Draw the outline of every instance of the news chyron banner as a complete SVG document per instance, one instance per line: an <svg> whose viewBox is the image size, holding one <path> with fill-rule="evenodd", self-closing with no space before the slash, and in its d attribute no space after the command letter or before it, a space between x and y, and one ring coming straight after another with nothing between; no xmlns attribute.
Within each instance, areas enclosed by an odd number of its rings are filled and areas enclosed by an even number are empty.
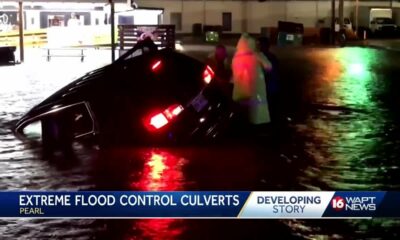
<svg viewBox="0 0 400 240"><path fill-rule="evenodd" d="M358 191L328 192L265 192L225 191L212 192L206 191L151 192L113 191L78 191L72 192L50 191L1 191L0 196L0 218L132 218L215 218L274 219L295 218L299 219L314 218L353 218L400 217L400 192L362 192Z"/></svg>

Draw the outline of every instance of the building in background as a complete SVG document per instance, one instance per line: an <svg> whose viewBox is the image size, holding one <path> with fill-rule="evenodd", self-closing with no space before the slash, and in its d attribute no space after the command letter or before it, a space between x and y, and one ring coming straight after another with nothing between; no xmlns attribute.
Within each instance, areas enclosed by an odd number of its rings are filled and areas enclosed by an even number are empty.
<svg viewBox="0 0 400 240"><path fill-rule="evenodd" d="M256 33L262 33L263 30L277 27L279 21L287 21L300 23L304 25L305 29L315 31L324 19L329 19L331 12L331 1L327 0L311 1L265 1L261 2L256 0L135 0L138 8L134 8L125 0L115 0L115 21L116 25L123 24L153 25L158 24L174 24L177 34L192 34L206 25L219 25L224 33L239 33L243 32ZM45 32L49 35L58 35L51 33L55 29L63 34L83 35L79 36L89 42L104 42L109 34L110 14L110 5L104 0L61 1L57 0L37 1L24 1L24 26L25 32ZM0 36L6 34L16 34L18 29L18 1L0 1ZM360 6L389 7L400 8L400 2L380 1L363 1L358 1ZM349 19L354 23L354 16L356 1L344 1L344 17ZM75 30L66 30L72 26ZM81 32L76 30L79 25ZM82 45L84 40L78 40Z"/></svg>
<svg viewBox="0 0 400 240"><path fill-rule="evenodd" d="M277 26L277 21L292 21L302 23L306 27L316 27L318 20L330 17L331 4L330 0L310 1L268 1L262 2L255 0L136 0L138 9L134 10L125 0L116 0L116 24L155 24L159 23L170 24L175 24L178 32L191 33L194 24L211 25L221 25L225 32L238 33L244 31L259 33L261 28ZM49 1L24 1L25 30L51 27L54 22L65 25L72 16L71 13L78 15L84 25L103 25L109 23L109 6L106 1L99 0L67 1L47 0ZM17 21L18 1L0 1L0 25L4 28L3 14L8 15L8 23L14 26ZM365 1L359 0L361 6L389 7L400 8L400 3L388 1ZM344 1L344 17L353 18L356 1Z"/></svg>
<svg viewBox="0 0 400 240"><path fill-rule="evenodd" d="M46 34L46 41L40 41L51 46L78 45L106 44L110 42L109 26L110 22L110 5L105 1L98 1L91 2L79 1L81 2L65 1L23 1L23 7L24 25L25 35L28 44L31 43L34 45L39 42L38 38L43 38L42 35ZM161 24L163 21L163 8L142 8L134 9L123 1L118 1L115 5L115 22L117 25L132 24ZM0 45L16 45L17 41L19 21L18 16L18 1L0 1Z"/></svg>

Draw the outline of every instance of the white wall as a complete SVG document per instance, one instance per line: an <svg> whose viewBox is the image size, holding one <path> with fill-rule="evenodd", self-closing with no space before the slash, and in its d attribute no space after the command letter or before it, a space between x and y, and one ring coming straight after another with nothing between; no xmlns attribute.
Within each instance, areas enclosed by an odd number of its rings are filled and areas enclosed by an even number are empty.
<svg viewBox="0 0 400 240"><path fill-rule="evenodd" d="M287 2L287 21L303 23L306 26L312 26L312 27L316 25L317 13L317 2L315 1L300 1L298 2L294 1L292 2Z"/></svg>
<svg viewBox="0 0 400 240"><path fill-rule="evenodd" d="M331 15L331 2L329 1L318 1L314 3L316 8L315 20L317 21L320 19L329 19ZM344 4L343 11L344 17L352 19L352 13L354 9L354 2L350 1L345 1ZM338 8L338 2L336 2L335 15L337 18L339 13ZM310 23L306 25L310 26Z"/></svg>
<svg viewBox="0 0 400 240"><path fill-rule="evenodd" d="M206 5L206 20L205 24L208 25L222 25L222 13L225 12L231 12L232 14L232 32L241 32L242 30L242 18L243 20L242 11L242 3L239 1L216 1L214 2L207 2Z"/></svg>
<svg viewBox="0 0 400 240"><path fill-rule="evenodd" d="M247 5L247 28L248 32L255 33L259 33L261 28L261 27L265 27L276 26L278 21L286 19L286 10L287 12L286 2L248 2Z"/></svg>
<svg viewBox="0 0 400 240"><path fill-rule="evenodd" d="M39 29L40 27L40 12L38 11L26 11L26 29ZM32 25L32 17L34 21Z"/></svg>
<svg viewBox="0 0 400 240"><path fill-rule="evenodd" d="M182 12L182 31L177 31L180 32L188 33L192 32L192 27L194 23L198 23L210 25L222 25L222 12L232 12L232 32L242 32L242 27L241 22L243 18L242 9L242 3L239 1L206 1L205 3L202 1L188 1L174 0L170 1L160 0L137 0L139 7L144 7L163 8L164 10L163 22L166 24L170 24L170 16L171 12Z"/></svg>
<svg viewBox="0 0 400 240"><path fill-rule="evenodd" d="M182 28L183 28L181 32L190 33L192 32L192 25L195 23L202 23L203 25L204 17L204 6L202 1L185 1L183 5L182 24Z"/></svg>
<svg viewBox="0 0 400 240"><path fill-rule="evenodd" d="M96 25L96 19L98 19L99 23L99 25L104 25L104 12L102 11L93 11L91 14L91 25Z"/></svg>
<svg viewBox="0 0 400 240"><path fill-rule="evenodd" d="M182 5L183 7L182 1L178 0L171 1L159 0L136 0L136 2L139 6L139 7L160 8L164 9L163 19L163 23L165 24L169 24L170 22L170 16L171 12L182 12ZM187 22L195 20L195 18L191 19L186 19ZM185 23L185 19L183 16L182 23L183 24ZM192 30L188 31L186 32L192 32L190 31Z"/></svg>
<svg viewBox="0 0 400 240"><path fill-rule="evenodd" d="M303 23L305 27L315 27L318 20L329 18L331 14L331 2L326 0L310 1L312 0L302 1L269 1L265 2L251 1L241 1L219 0L208 1L196 0L136 0L139 7L160 8L164 9L163 20L163 24L170 24L170 16L172 12L177 12L182 13L182 30L176 32L191 33L193 24L198 23L210 25L222 25L222 12L232 12L232 33L239 33L243 31L247 31L253 33L259 33L262 27L276 27L279 20L287 21L291 21ZM39 11L27 11L27 25L28 29L39 28ZM344 16L352 18L355 7L355 0L344 1ZM390 7L390 5L389 1L360 2L360 6ZM104 17L104 13L100 11L98 12L92 12L92 24L94 24L96 18L100 18L100 25L103 24ZM393 6L400 8L400 2L393 1ZM62 5L67 8L74 6L70 3ZM60 3L48 3L48 5L60 6ZM336 1L336 16L338 12L338 1ZM400 11L399 9L398 17L397 21L400 22ZM34 24L31 24L31 18L35 19ZM92 4L83 5L87 7L93 6ZM117 5L126 6L123 2Z"/></svg>

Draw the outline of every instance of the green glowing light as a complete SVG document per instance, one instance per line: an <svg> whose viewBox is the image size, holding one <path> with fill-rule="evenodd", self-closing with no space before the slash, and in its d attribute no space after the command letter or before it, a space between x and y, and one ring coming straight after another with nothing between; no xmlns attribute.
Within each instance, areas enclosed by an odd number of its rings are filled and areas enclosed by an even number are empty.
<svg viewBox="0 0 400 240"><path fill-rule="evenodd" d="M371 103L369 96L369 87L373 81L374 77L373 73L371 70L372 64L377 56L375 56L375 52L368 49L360 48L342 48L335 56L342 66L342 73L340 79L339 78L340 83L337 89L339 94L345 99L345 103L353 105L361 105L365 106Z"/></svg>
<svg viewBox="0 0 400 240"><path fill-rule="evenodd" d="M365 72L366 72L366 70L365 66L361 63L352 63L354 64L350 64L349 69L349 73L354 74L361 74Z"/></svg>

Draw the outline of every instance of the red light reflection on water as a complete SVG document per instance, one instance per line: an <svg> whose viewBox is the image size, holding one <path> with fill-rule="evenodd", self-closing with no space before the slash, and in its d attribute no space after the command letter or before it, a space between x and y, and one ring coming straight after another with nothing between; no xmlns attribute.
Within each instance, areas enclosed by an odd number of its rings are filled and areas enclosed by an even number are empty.
<svg viewBox="0 0 400 240"><path fill-rule="evenodd" d="M176 191L183 190L184 177L182 169L186 161L184 158L175 155L165 150L160 150L150 149L149 151L145 151L142 155L144 162L143 170L138 181L131 183L131 188L135 190L146 191ZM140 232L141 238L146 239L160 240L169 239L177 239L183 232L183 221L178 219L149 219L147 220L139 220L135 222L133 226L135 233L137 229ZM137 237L128 239L138 239Z"/></svg>
<svg viewBox="0 0 400 240"><path fill-rule="evenodd" d="M182 225L183 220L175 219L150 219L148 220L141 220L137 221L135 225L137 229L141 231L141 238L139 239L144 239L161 240L176 239L183 234L183 223ZM134 237L130 239L135 239Z"/></svg>
<svg viewBox="0 0 400 240"><path fill-rule="evenodd" d="M138 181L131 183L131 188L134 189L144 191L177 191L182 190L184 181L184 177L182 172L182 168L186 161L185 159L172 154L167 151L163 150L156 150L152 149L149 151L147 151L142 155L144 159L144 165L143 170L141 176Z"/></svg>

